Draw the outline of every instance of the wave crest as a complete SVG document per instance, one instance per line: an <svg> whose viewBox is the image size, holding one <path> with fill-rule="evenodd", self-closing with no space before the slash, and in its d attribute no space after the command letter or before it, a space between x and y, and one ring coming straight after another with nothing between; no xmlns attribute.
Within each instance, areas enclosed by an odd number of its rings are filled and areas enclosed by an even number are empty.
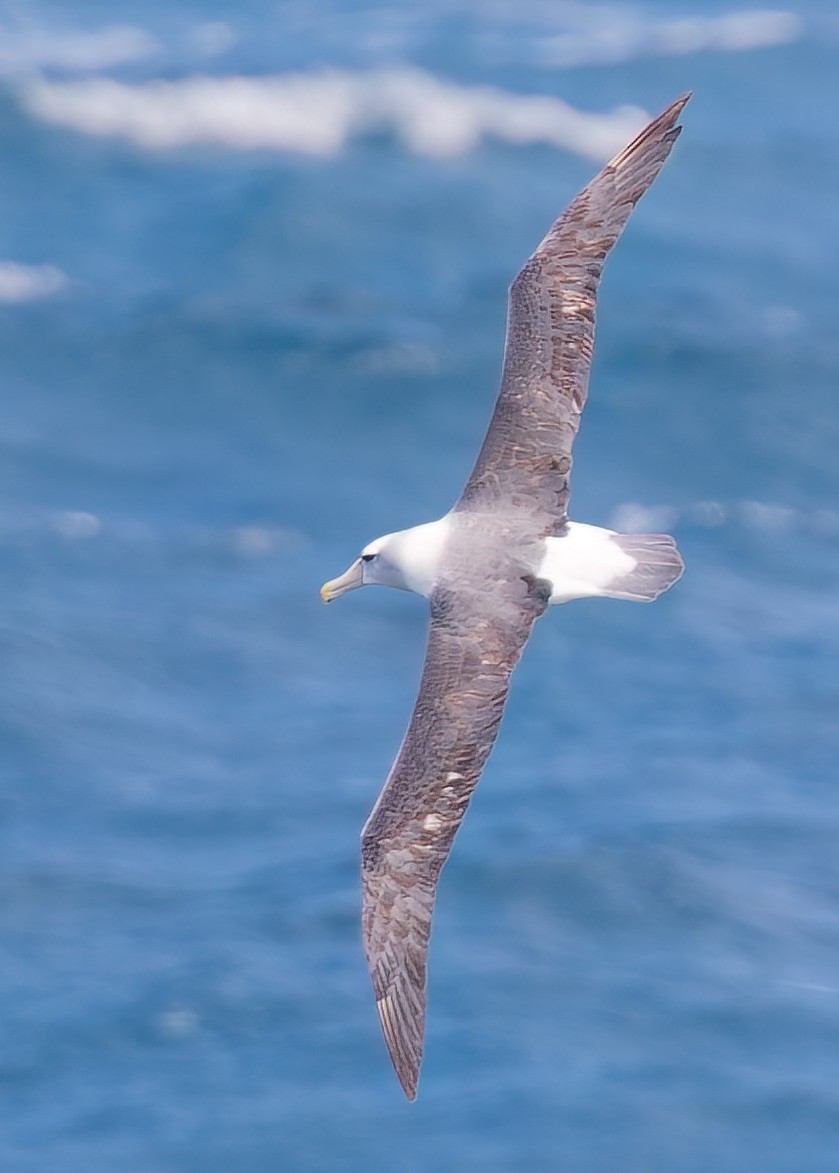
<svg viewBox="0 0 839 1173"><path fill-rule="evenodd" d="M67 281L66 275L54 265L30 265L8 260L0 260L0 302L11 303L38 300L52 295L64 286Z"/></svg>
<svg viewBox="0 0 839 1173"><path fill-rule="evenodd" d="M801 37L803 26L801 18L789 11L747 10L713 16L696 16L654 21L631 9L620 6L608 8L608 17L592 23L590 10L578 13L579 25L559 34L543 36L533 50L540 66L567 68L596 64L609 64L651 56L683 56L704 51L741 52L791 43Z"/></svg>
<svg viewBox="0 0 839 1173"><path fill-rule="evenodd" d="M648 115L637 107L623 106L605 114L583 112L554 96L522 95L487 86L463 86L418 69L404 68L363 72L329 71L263 77L205 76L131 84L105 78L57 81L38 78L20 88L24 108L42 120L96 136L122 138L146 148L158 149L207 144L232 149L266 149L329 157L342 149L352 138L382 131L392 133L410 152L435 158L462 155L489 138L516 145L543 143L599 161L607 159L640 129Z"/></svg>

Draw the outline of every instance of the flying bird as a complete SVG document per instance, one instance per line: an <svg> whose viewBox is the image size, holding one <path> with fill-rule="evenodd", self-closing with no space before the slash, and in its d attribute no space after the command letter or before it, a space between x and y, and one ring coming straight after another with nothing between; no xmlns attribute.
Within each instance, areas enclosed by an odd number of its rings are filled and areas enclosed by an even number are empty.
<svg viewBox="0 0 839 1173"><path fill-rule="evenodd" d="M500 392L480 453L460 499L444 518L378 538L367 546L344 574L322 586L321 597L326 603L362 585L379 584L417 592L430 600L430 629L419 691L406 736L362 834L363 939L383 1033L397 1075L408 1099L415 1099L423 1047L428 945L438 879L497 734L512 674L536 620L552 605L594 596L651 602L680 578L684 567L672 536L626 534L570 521L567 513L572 448L586 400L594 339L596 295L604 261L621 234L636 203L656 178L679 134L678 118L690 95L686 93L654 120L577 195L518 274L510 289L506 343Z"/></svg>

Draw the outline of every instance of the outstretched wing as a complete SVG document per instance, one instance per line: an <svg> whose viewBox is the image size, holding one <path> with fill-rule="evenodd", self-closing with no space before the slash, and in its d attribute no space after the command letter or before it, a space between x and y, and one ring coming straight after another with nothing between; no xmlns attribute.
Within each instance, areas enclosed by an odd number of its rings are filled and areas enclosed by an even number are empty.
<svg viewBox="0 0 839 1173"><path fill-rule="evenodd" d="M510 675L520 656L534 620L547 606L538 584L521 582L520 598L503 600L488 608L485 598L468 602L438 593L432 597L432 618L421 685L406 737L362 836L363 938L383 1032L396 1073L408 1098L414 1100L423 1046L427 950L438 879L497 733L507 695Z"/></svg>
<svg viewBox="0 0 839 1173"><path fill-rule="evenodd" d="M569 205L515 279L510 292L504 366L500 394L478 460L456 509L524 513L542 536L561 531L565 523L571 465L571 451L587 395L594 340L596 295L604 261L620 236L634 206L656 178L681 130L675 123L689 98L690 93L679 98L619 153Z"/></svg>

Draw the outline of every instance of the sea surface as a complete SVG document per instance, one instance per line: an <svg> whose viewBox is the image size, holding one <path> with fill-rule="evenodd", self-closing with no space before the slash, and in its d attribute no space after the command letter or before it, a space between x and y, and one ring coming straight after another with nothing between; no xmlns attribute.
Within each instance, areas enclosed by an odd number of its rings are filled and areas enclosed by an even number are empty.
<svg viewBox="0 0 839 1173"><path fill-rule="evenodd" d="M839 14L832 0L615 3L286 1L37 0L0 4L0 1162L3 1173L426 1173L836 1173L839 1154ZM426 603L402 592L365 590L324 609L317 590L376 535L442 515L459 495L493 406L501 363L507 284L567 201L649 116L691 88L682 137L605 270L592 390L576 452L571 514L588 523L674 532L688 564L682 583L651 607L594 599L554 610L538 625L516 676L500 737L443 876L431 949L427 1048L417 1104L403 1100L380 1035L359 936L359 836L410 715L424 650Z"/></svg>

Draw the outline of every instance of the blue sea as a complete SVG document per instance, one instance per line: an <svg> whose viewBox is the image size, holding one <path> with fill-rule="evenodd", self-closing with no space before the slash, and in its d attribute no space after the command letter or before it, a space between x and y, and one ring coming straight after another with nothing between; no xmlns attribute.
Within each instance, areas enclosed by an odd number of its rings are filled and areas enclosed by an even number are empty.
<svg viewBox="0 0 839 1173"><path fill-rule="evenodd" d="M12 1L0 5L0 1068L0 1168L5 1173L417 1173L430 1169L463 1173L834 1173L839 1167L839 539L839 14L832 0L611 2L286 0ZM501 734L442 878L431 950L426 1054L417 1104L404 1101L381 1039L359 935L359 834L408 723L424 652L426 603L401 591L365 590L324 609L317 591L377 535L442 515L459 495L493 407L501 362L508 282L567 201L645 120L690 88L682 138L605 269L591 396L576 450L571 514L580 522L675 533L688 566L682 583L651 607L594 599L553 610L537 627L515 679Z"/></svg>

